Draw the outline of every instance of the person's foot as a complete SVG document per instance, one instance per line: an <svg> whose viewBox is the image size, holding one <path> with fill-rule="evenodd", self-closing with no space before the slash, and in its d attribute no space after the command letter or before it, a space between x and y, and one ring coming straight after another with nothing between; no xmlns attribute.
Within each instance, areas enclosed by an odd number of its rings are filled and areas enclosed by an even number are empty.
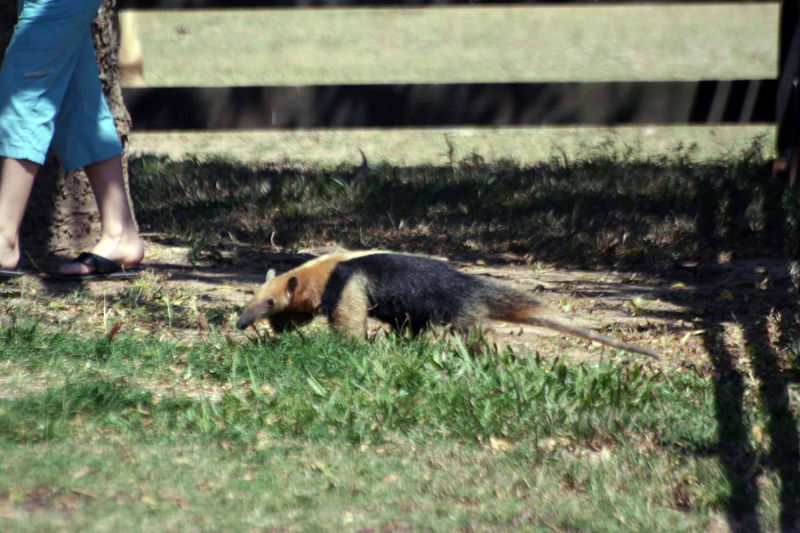
<svg viewBox="0 0 800 533"><path fill-rule="evenodd" d="M137 233L131 236L124 236L119 238L103 237L91 251L92 253L119 264L124 267L132 267L138 265L142 260L144 256L144 246ZM73 275L90 274L93 270L91 266L81 263L75 262L71 262L61 266L56 273L63 275Z"/></svg>
<svg viewBox="0 0 800 533"><path fill-rule="evenodd" d="M16 268L19 262L20 256L20 251L17 238L12 239L0 237L0 269L7 270L12 270Z"/></svg>

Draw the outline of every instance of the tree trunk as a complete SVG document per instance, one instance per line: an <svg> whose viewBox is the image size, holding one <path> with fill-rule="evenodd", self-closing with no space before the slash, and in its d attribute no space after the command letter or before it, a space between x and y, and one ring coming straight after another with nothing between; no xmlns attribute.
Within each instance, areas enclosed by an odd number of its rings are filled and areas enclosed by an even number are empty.
<svg viewBox="0 0 800 533"><path fill-rule="evenodd" d="M37 175L31 198L28 204L21 232L23 260L27 257L34 259L38 267L47 268L76 252L92 246L99 235L99 217L94 199L85 175L82 171L63 173L51 153ZM120 74L117 59L118 41L114 16L115 0L104 0L92 25L97 60L105 95L123 145L126 149L131 125L130 117L123 103L120 86ZM16 17L16 1L4 3L0 17L0 52L4 53L11 35ZM127 167L127 155L123 153L123 165L126 187L128 182Z"/></svg>

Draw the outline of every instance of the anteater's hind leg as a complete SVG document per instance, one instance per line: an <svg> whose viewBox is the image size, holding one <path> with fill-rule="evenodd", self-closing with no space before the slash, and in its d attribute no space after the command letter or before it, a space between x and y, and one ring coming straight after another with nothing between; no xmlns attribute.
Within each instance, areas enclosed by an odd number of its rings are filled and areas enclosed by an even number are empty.
<svg viewBox="0 0 800 533"><path fill-rule="evenodd" d="M465 311L460 311L457 315L452 317L451 323L453 332L459 335L462 339L467 347L473 352L480 352L485 345L496 348L497 346L495 331L487 319L488 314L488 310L484 305L479 305Z"/></svg>
<svg viewBox="0 0 800 533"><path fill-rule="evenodd" d="M350 335L362 338L366 336L369 303L365 288L365 280L360 276L355 276L348 281L343 289L337 305L329 314L330 323L333 328L344 332Z"/></svg>

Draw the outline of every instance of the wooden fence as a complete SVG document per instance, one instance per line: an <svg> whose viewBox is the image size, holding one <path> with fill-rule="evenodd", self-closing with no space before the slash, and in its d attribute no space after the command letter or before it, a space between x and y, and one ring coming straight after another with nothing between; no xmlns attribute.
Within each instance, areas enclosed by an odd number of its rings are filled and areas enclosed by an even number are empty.
<svg viewBox="0 0 800 533"><path fill-rule="evenodd" d="M779 78L735 80L503 83L373 84L286 86L127 88L123 93L136 130L198 130L264 128L307 128L493 126L530 126L564 124L606 125L639 123L670 124L777 123L779 154L788 156L800 140L796 131L800 118L800 106L795 105L800 64L800 0L782 0L781 4ZM647 1L603 0L596 1L540 0L315 0L120 0L120 8L154 9L383 7L548 4L682 3L669 0ZM710 3L745 3L741 0L724 0ZM752 1L746 3L777 3Z"/></svg>

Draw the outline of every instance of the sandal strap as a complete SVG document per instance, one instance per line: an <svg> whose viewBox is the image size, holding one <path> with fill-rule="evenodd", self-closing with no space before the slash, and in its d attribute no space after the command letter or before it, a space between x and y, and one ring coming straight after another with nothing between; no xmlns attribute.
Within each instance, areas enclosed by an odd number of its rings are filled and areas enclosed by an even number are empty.
<svg viewBox="0 0 800 533"><path fill-rule="evenodd" d="M73 262L83 264L93 269L93 274L106 274L118 272L123 270L123 268L119 263L98 255L88 252L83 252L77 256Z"/></svg>

